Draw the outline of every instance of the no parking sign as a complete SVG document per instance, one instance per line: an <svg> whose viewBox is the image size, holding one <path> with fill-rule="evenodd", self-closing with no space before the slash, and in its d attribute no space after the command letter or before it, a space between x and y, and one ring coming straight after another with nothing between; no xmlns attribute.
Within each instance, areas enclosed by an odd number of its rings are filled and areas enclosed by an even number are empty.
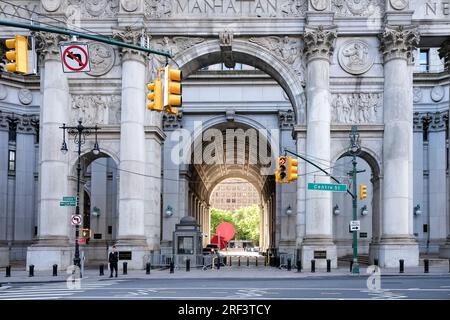
<svg viewBox="0 0 450 320"><path fill-rule="evenodd" d="M60 46L61 58L64 73L88 72L90 71L90 67L88 51L88 47L87 43L73 43L69 44Z"/></svg>

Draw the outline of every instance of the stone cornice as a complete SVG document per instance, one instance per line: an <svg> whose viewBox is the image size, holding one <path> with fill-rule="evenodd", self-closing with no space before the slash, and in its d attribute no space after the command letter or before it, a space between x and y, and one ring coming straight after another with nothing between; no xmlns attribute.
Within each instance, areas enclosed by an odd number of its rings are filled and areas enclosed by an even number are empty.
<svg viewBox="0 0 450 320"><path fill-rule="evenodd" d="M325 28L324 26L319 26L316 28L306 28L304 36L304 52L306 56L308 62L313 59L319 58L329 60L332 55L334 51L335 41L337 37L336 27L334 26L329 27Z"/></svg>
<svg viewBox="0 0 450 320"><path fill-rule="evenodd" d="M163 131L160 127L156 126L145 126L144 129L146 138L147 138L151 137L156 139L161 144L163 143L166 137L165 133Z"/></svg>
<svg viewBox="0 0 450 320"><path fill-rule="evenodd" d="M409 26L405 27L403 26L393 27L387 25L383 33L380 37L381 44L380 49L384 57L384 61L386 62L392 59L402 59L410 61L412 57L412 53L415 47L419 44L420 38L419 32L417 31L417 27L413 26Z"/></svg>

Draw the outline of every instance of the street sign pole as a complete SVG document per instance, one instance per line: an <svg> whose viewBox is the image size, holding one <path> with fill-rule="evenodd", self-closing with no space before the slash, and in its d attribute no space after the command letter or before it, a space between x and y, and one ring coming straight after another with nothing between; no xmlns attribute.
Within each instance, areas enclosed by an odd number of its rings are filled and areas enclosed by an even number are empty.
<svg viewBox="0 0 450 320"><path fill-rule="evenodd" d="M356 178L357 172L357 167L356 154L353 154L353 158L352 162L353 166L353 172L352 170L353 180L353 221L357 220L357 186L356 188L357 180L356 181L357 177ZM357 243L357 231L352 231L353 235L353 258L352 273L355 274L359 274L359 266L357 256L358 252Z"/></svg>

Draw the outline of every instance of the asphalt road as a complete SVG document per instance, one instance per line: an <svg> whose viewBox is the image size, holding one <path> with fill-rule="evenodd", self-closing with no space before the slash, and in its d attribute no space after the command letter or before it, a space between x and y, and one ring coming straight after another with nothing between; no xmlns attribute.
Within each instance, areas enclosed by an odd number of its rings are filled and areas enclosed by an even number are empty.
<svg viewBox="0 0 450 320"><path fill-rule="evenodd" d="M215 300L238 300L242 299L263 300L318 299L316 300L391 299L407 300L412 299L427 299L450 300L450 276L425 275L427 276L383 276L380 280L381 289L373 280L367 285L368 276L346 276L299 278L231 279L147 279L117 278L96 280L84 279L79 283L69 283L61 282L57 283L11 284L9 288L0 290L0 300L82 299L133 300L184 300L188 299Z"/></svg>

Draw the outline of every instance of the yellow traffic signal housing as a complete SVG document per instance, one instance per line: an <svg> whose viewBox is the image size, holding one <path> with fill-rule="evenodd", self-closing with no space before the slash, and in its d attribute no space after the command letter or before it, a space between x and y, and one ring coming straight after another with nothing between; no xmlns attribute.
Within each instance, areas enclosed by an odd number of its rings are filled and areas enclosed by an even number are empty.
<svg viewBox="0 0 450 320"><path fill-rule="evenodd" d="M176 69L172 69L170 65L167 65L164 70L164 88L163 103L166 111L171 114L178 114L178 108L182 103L182 89L181 84L182 74L181 70Z"/></svg>
<svg viewBox="0 0 450 320"><path fill-rule="evenodd" d="M83 228L82 231L82 237L85 238L91 238L91 230L87 228Z"/></svg>
<svg viewBox="0 0 450 320"><path fill-rule="evenodd" d="M15 35L15 39L7 39L5 44L8 49L13 49L6 53L7 60L14 61L6 64L6 71L11 72L15 72L24 74L28 74L28 41L26 37L19 35Z"/></svg>
<svg viewBox="0 0 450 320"><path fill-rule="evenodd" d="M163 109L163 93L162 82L160 78L158 77L154 82L147 84L147 88L151 91L147 95L147 99L151 101L147 104L147 108L151 110L162 111Z"/></svg>
<svg viewBox="0 0 450 320"><path fill-rule="evenodd" d="M292 157L288 157L287 178L288 182L291 182L297 180L298 176L298 160Z"/></svg>
<svg viewBox="0 0 450 320"><path fill-rule="evenodd" d="M285 156L280 156L278 159L278 168L275 174L275 177L276 183L286 183L287 181L287 157Z"/></svg>
<svg viewBox="0 0 450 320"><path fill-rule="evenodd" d="M360 184L359 189L359 199L362 200L366 198L367 196L367 186L363 184Z"/></svg>

